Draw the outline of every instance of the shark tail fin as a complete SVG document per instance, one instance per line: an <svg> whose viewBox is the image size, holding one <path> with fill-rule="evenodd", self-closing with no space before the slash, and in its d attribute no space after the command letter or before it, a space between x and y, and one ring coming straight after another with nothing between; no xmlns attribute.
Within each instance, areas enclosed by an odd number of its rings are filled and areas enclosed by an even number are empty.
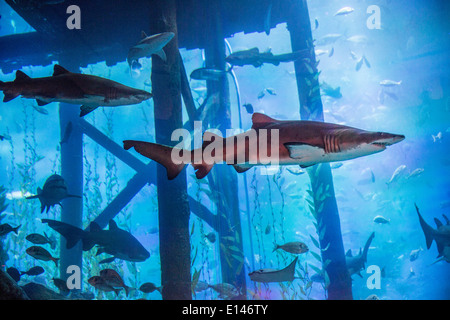
<svg viewBox="0 0 450 320"><path fill-rule="evenodd" d="M421 215L419 211L419 209L415 203L415 207L419 217L419 221L423 231L426 239L427 249L429 249L434 239L434 231L432 227L427 224Z"/></svg>
<svg viewBox="0 0 450 320"><path fill-rule="evenodd" d="M191 152L186 150L185 150L148 142L129 140L123 141L125 151L133 147L139 153L144 156L157 162L165 167L167 171L167 176L170 181L177 177L180 172L182 171L186 164L184 161L178 164L172 160L172 153L175 151L178 156L180 153ZM191 158L189 154L189 161Z"/></svg>
<svg viewBox="0 0 450 320"><path fill-rule="evenodd" d="M78 241L83 239L85 233L83 230L69 224L54 220L46 219L42 219L41 221L48 224L48 226L54 230L62 235L66 240L66 245L67 249L69 249L75 246Z"/></svg>
<svg viewBox="0 0 450 320"><path fill-rule="evenodd" d="M364 247L363 254L363 258L365 263L367 260L367 256L368 250L372 241L374 237L374 233L373 231L366 243Z"/></svg>

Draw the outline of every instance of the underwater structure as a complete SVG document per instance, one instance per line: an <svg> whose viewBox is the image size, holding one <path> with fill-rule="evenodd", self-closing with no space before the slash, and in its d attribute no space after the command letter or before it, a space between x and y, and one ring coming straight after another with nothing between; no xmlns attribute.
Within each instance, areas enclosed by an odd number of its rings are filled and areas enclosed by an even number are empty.
<svg viewBox="0 0 450 320"><path fill-rule="evenodd" d="M81 29L68 28L68 3L61 1L49 4L36 5L33 1L5 1L36 31L0 37L0 68L5 74L30 66L46 66L56 62L72 73L81 73L81 68L104 61L108 67L126 61L130 47L136 44L142 31L148 34L174 34L164 48L164 58L151 58L151 91L153 107L155 143L173 147L172 132L183 127L194 128L194 122L199 120L185 65L180 53L181 49L204 49L204 68L232 75L227 59L228 46L226 39L237 33L269 32L280 23L286 23L293 52L302 52L302 59L292 59L297 90L300 119L290 119L325 122L320 79L307 0L228 0L138 0L134 1L118 0L113 2L80 0L75 3L81 10ZM105 228L146 185L156 186L160 263L161 273L161 295L163 300L190 300L198 280L192 272L192 258L198 252L192 252L190 220L193 214L215 231L220 250L219 261L222 282L236 287L232 298L245 300L250 286L246 272L249 264L244 257L243 213L250 214L248 174L242 173L242 179L232 166L216 165L203 180L209 187L215 210L188 194L187 169L170 181L165 168L154 161L145 162L114 141L93 124L81 117L79 109L67 102L59 102L59 120L61 168L60 172L72 195L84 195L84 142L87 137L135 171L126 184L92 221L101 228ZM322 163L306 169L311 186L309 203L318 236L317 245L324 270L320 270L329 300L353 299L351 274L347 266L339 212L330 164ZM231 100L230 93L238 85L230 83L227 76L206 79L206 97L215 97L217 102L213 117L204 119L202 131L217 127L225 137L225 130L232 128L232 114L236 109ZM62 280L67 280L69 266L83 266L83 249L82 241L68 249L64 235L61 239L58 269ZM70 197L62 200L60 221L82 229L87 216L83 209L84 197ZM293 281L297 257L287 268L280 270L282 281ZM260 279L271 278L262 269ZM306 290L312 286L312 280L305 283ZM287 276L283 272L287 269L293 272ZM260 66L263 62L257 61L254 66ZM33 42L33 51L28 47ZM90 226L83 231L89 233Z"/></svg>

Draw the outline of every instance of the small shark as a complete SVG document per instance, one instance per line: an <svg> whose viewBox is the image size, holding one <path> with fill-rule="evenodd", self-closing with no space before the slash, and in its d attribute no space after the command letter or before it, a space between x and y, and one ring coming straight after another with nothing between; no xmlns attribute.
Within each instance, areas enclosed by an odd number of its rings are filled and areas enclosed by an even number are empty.
<svg viewBox="0 0 450 320"><path fill-rule="evenodd" d="M419 221L423 231L426 239L427 249L431 247L433 240L436 242L438 251L438 258L443 257L448 263L450 260L450 222L446 215L443 216L446 222L445 226L439 219L435 218L434 219L437 229L433 229L430 225L427 224L421 215L418 208L416 204L415 205L416 210L419 217Z"/></svg>
<svg viewBox="0 0 450 320"><path fill-rule="evenodd" d="M366 243L362 252L360 248L360 250L359 254L353 257L350 248L345 255L347 268L348 268L350 275L357 274L361 277L362 277L360 271L364 269L365 268L365 264L367 261L367 256L368 250L372 241L374 237L374 233L372 233Z"/></svg>
<svg viewBox="0 0 450 320"><path fill-rule="evenodd" d="M249 276L252 281L268 283L273 282L278 282L293 281L295 278L294 274L297 261L299 257L296 257L288 266L283 269L279 270L269 269L262 269L251 272Z"/></svg>
<svg viewBox="0 0 450 320"><path fill-rule="evenodd" d="M268 63L277 66L282 62L290 62L295 61L303 57L306 57L307 50L298 51L291 53L276 55L270 52L266 52L260 53L257 47L251 49L240 51L235 52L226 57L225 61L229 63L233 66L237 66L252 65L255 67L261 67L264 63Z"/></svg>
<svg viewBox="0 0 450 320"><path fill-rule="evenodd" d="M256 165L263 165L272 161L271 157L265 156L260 152L251 152L249 137L252 132L257 140L250 143L256 146L267 142L267 150L272 150L272 143L269 138L260 142L260 131L266 128L266 137L268 136L267 131L278 130L279 139L278 144L278 165L299 165L304 168L320 163L348 160L380 152L390 146L403 140L405 136L381 132L371 132L347 126L322 122L295 120L276 120L266 115L259 113L255 113L251 116L253 121L252 130L233 136L223 138L210 132L205 133L215 138L204 142L201 148L190 151L142 141L128 140L123 141L126 150L134 147L137 152L161 164L167 169L168 179L172 181L181 171L188 162L175 163L172 159L173 153L186 155L196 171L196 176L199 180L207 175L215 163L210 163L195 161L195 155L200 154L213 143L222 147L223 161L226 162L233 158L231 163L238 173L244 172ZM234 146L230 152L226 149L228 145ZM240 157L244 158L243 162L237 162ZM235 144L236 140L246 142Z"/></svg>
<svg viewBox="0 0 450 320"><path fill-rule="evenodd" d="M152 94L146 91L132 88L111 80L92 75L80 74L70 72L59 65L55 65L53 76L40 78L31 78L19 70L16 73L16 79L11 82L4 82L0 81L0 91L4 91L4 97L3 102L7 102L15 98L20 95L25 98L35 99L40 107L52 102L62 102L72 104L82 104L80 116L81 117L91 112L100 106L104 106L113 107L117 106L137 104L152 97Z"/></svg>
<svg viewBox="0 0 450 320"><path fill-rule="evenodd" d="M66 184L63 178L59 174L54 174L49 177L44 184L43 188L37 187L37 195L26 197L26 199L39 199L41 204L41 213L46 209L47 213L51 207L57 204L60 205L62 200L69 197L81 198L81 196L69 194Z"/></svg>
<svg viewBox="0 0 450 320"><path fill-rule="evenodd" d="M149 36L148 37L144 31L142 31L142 40L136 45L130 48L128 53L127 60L129 64L132 69L137 69L141 68L141 64L138 63L139 58L151 57L153 54L157 55L164 61L168 60L163 49L164 46L171 41L175 34L171 32L167 32L156 34Z"/></svg>
<svg viewBox="0 0 450 320"><path fill-rule="evenodd" d="M98 245L102 253L106 253L112 255L113 259L107 259L109 262L115 259L115 258L135 262L141 262L149 258L150 254L134 236L129 232L118 228L117 224L111 219L109 223L109 230L102 230L98 224L92 221L89 227L89 231L85 231L69 224L54 220L46 219L42 219L41 221L48 224L51 228L62 235L67 240L67 249L74 247L78 241L82 240L83 251L89 251L94 245Z"/></svg>

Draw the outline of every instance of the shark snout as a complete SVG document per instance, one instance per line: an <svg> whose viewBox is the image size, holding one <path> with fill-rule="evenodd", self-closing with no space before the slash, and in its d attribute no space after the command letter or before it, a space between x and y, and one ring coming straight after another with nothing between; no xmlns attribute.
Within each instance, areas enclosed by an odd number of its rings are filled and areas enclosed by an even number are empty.
<svg viewBox="0 0 450 320"><path fill-rule="evenodd" d="M393 134L387 133L380 133L377 139L371 142L372 145L375 145L380 146L384 148L388 146L390 146L399 142L405 139L404 135Z"/></svg>
<svg viewBox="0 0 450 320"><path fill-rule="evenodd" d="M149 99L153 97L152 93L146 92L148 91L140 90L142 91L137 94L136 93L136 98L140 100L140 101L144 101Z"/></svg>

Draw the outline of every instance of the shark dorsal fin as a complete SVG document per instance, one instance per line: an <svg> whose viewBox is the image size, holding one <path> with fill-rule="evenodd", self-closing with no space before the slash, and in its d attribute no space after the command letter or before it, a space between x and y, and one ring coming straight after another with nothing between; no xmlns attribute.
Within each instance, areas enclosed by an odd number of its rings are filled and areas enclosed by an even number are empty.
<svg viewBox="0 0 450 320"><path fill-rule="evenodd" d="M352 253L350 249L346 252L345 256L350 257L352 257Z"/></svg>
<svg viewBox="0 0 450 320"><path fill-rule="evenodd" d="M259 49L256 47L249 49L250 52L255 53L259 53Z"/></svg>
<svg viewBox="0 0 450 320"><path fill-rule="evenodd" d="M279 121L261 113L253 113L252 117L252 121L253 123L252 128L257 128L262 127L268 124L273 123Z"/></svg>
<svg viewBox="0 0 450 320"><path fill-rule="evenodd" d="M114 220L110 220L109 225L109 230L115 230L119 229L115 221Z"/></svg>
<svg viewBox="0 0 450 320"><path fill-rule="evenodd" d="M56 76L68 73L69 73L71 72L67 70L61 66L57 64L54 67L53 77L54 76Z"/></svg>
<svg viewBox="0 0 450 320"><path fill-rule="evenodd" d="M99 225L95 222L91 222L89 226L89 229L91 232L96 231L100 231L101 229Z"/></svg>
<svg viewBox="0 0 450 320"><path fill-rule="evenodd" d="M28 80L31 78L23 72L19 70L17 72L16 70L16 75L15 82L18 81Z"/></svg>
<svg viewBox="0 0 450 320"><path fill-rule="evenodd" d="M146 31L141 31L141 35L142 39L144 39L148 37L146 33L144 32Z"/></svg>
<svg viewBox="0 0 450 320"><path fill-rule="evenodd" d="M450 225L450 221L446 215L444 214L443 213L443 217L445 220L447 225Z"/></svg>
<svg viewBox="0 0 450 320"><path fill-rule="evenodd" d="M437 228L439 228L443 226L442 222L438 219L436 218L434 218L435 223Z"/></svg>

